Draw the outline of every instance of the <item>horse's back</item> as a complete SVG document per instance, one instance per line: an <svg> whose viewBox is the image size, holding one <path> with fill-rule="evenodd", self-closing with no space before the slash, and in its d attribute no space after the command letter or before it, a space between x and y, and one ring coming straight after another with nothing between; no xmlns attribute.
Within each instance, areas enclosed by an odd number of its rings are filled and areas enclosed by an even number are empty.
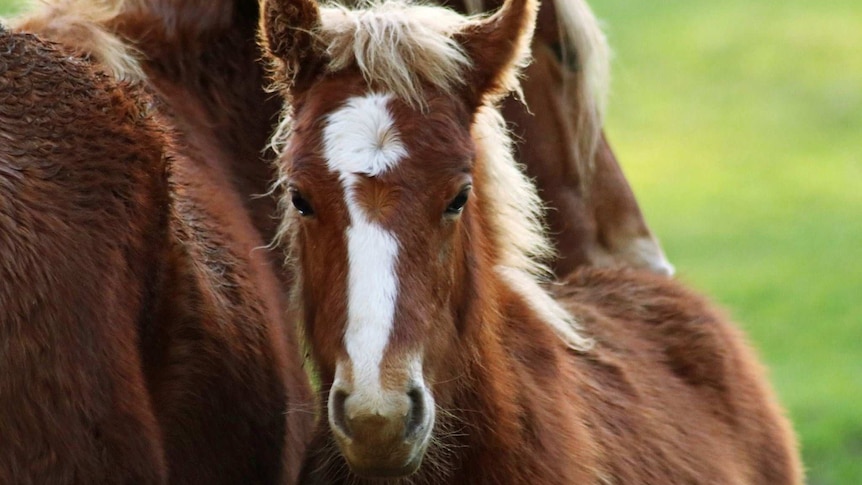
<svg viewBox="0 0 862 485"><path fill-rule="evenodd" d="M160 483L166 475L159 433L146 390L137 343L138 318L149 302L147 285L154 278L153 249L165 235L163 221L149 216L167 204L166 184L160 151L137 151L153 129L127 91L98 72L90 63L67 55L33 36L0 30L0 214L0 431L0 483Z"/></svg>
<svg viewBox="0 0 862 485"><path fill-rule="evenodd" d="M781 484L800 483L802 474L797 455L794 435L765 378L764 371L739 331L704 299L671 279L635 271L584 269L574 274L559 291L596 345L585 356L574 359L580 375L588 384L584 401L591 409L600 446L604 446L605 470L623 483L642 482L646 476L650 483L726 483Z"/></svg>

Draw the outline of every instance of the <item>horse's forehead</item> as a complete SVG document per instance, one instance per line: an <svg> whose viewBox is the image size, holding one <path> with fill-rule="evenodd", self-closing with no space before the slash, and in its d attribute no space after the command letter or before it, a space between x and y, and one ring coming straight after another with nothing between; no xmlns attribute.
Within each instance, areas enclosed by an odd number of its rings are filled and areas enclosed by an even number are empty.
<svg viewBox="0 0 862 485"><path fill-rule="evenodd" d="M408 155L405 145L391 112L390 104L394 98L390 95L381 93L370 93L348 98L344 104L326 116L322 134L323 155L329 170L343 177L358 175L377 177L395 168Z"/></svg>
<svg viewBox="0 0 862 485"><path fill-rule="evenodd" d="M346 74L324 79L307 93L301 111L297 113L297 127L301 128L300 145L295 149L305 157L316 153L326 163L320 167L337 174L352 173L358 175L377 177L400 171L420 171L445 172L449 165L457 165L459 170L465 161L472 158L472 144L469 133L470 116L462 102L447 96L429 96L422 110L399 100L392 94L369 87L365 81Z"/></svg>

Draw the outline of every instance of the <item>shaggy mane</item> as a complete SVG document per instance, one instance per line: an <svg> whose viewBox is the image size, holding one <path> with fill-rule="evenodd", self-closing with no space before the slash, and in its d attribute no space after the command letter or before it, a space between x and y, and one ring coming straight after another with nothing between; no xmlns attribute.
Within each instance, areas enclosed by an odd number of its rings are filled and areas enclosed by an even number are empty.
<svg viewBox="0 0 862 485"><path fill-rule="evenodd" d="M426 83L448 94L464 82L463 73L472 63L459 44L452 39L452 34L465 27L465 18L454 11L438 6L415 4L400 0L385 2L370 0L359 4L360 10L333 4L321 7L321 26L316 34L321 45L326 46L326 53L329 59L328 70L335 73L351 66L357 66L367 82L374 83L410 104L422 106L423 93L422 84Z"/></svg>
<svg viewBox="0 0 862 485"><path fill-rule="evenodd" d="M569 114L573 119L575 129L579 134L577 147L578 155L575 159L581 167L580 173L586 174L580 182L585 194L589 196L590 177L594 170L594 161L599 142L604 121L604 113L610 78L610 49L598 20L584 0L552 0L556 9L564 59L570 51L578 63L576 71L565 77L564 84L566 95L575 99L577 103L568 103L569 107L576 106L580 107L579 112L571 108Z"/></svg>
<svg viewBox="0 0 862 485"><path fill-rule="evenodd" d="M488 196L481 202L486 205L485 212L492 217L491 235L496 245L499 258L496 262L496 270L510 288L520 294L538 316L546 323L573 349L586 350L593 344L591 340L579 334L579 325L572 315L553 298L542 285L552 274L544 263L553 253L553 247L548 239L543 220L544 206L535 186L515 160L512 140L506 127L506 123L498 108L485 106L479 109L472 130L472 136L476 146L477 165L484 168L488 183L482 188Z"/></svg>
<svg viewBox="0 0 862 485"><path fill-rule="evenodd" d="M134 48L115 35L108 26L126 9L128 2L123 0L41 0L28 6L21 15L9 22L15 30L33 32L46 39L63 45L77 55L91 58L99 63L117 79L136 82L146 78L139 61L141 54Z"/></svg>

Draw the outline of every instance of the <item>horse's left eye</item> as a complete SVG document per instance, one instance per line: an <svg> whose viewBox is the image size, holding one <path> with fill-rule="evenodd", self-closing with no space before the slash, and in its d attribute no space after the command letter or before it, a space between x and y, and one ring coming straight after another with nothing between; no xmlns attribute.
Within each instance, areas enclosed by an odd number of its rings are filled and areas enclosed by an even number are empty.
<svg viewBox="0 0 862 485"><path fill-rule="evenodd" d="M468 185L463 187L457 196L453 198L447 207L445 213L448 216L455 216L459 215L462 211L468 200L469 196L472 186Z"/></svg>

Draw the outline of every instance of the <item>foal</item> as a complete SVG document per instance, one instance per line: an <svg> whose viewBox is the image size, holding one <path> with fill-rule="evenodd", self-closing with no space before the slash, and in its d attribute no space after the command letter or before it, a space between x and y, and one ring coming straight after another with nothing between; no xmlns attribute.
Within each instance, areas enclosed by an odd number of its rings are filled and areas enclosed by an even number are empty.
<svg viewBox="0 0 862 485"><path fill-rule="evenodd" d="M0 31L0 314L0 483L294 483L311 429L311 394L291 329L283 327L281 286L260 248L263 243L226 176L205 158L185 156L159 103L139 86L111 78L106 70L128 79L136 74L135 64L123 49L101 49L103 63L97 64L69 54L74 49L40 40L33 35ZM97 26L79 23L89 44L122 46Z"/></svg>
<svg viewBox="0 0 862 485"><path fill-rule="evenodd" d="M406 483L542 483L735 483L790 484L801 481L794 438L752 354L737 331L703 300L664 278L624 271L594 270L576 274L551 297L537 280L548 245L538 222L538 196L513 160L504 124L493 103L517 86L517 69L525 63L536 10L536 0L509 0L497 14L485 19L466 19L445 9L396 3L369 5L365 11L319 7L310 0L265 0L261 35L270 55L274 80L288 102L277 141L283 148L279 163L286 194L283 233L298 272L295 293L312 356L317 365L327 410L302 477L304 483L356 483L364 479L402 479Z"/></svg>

